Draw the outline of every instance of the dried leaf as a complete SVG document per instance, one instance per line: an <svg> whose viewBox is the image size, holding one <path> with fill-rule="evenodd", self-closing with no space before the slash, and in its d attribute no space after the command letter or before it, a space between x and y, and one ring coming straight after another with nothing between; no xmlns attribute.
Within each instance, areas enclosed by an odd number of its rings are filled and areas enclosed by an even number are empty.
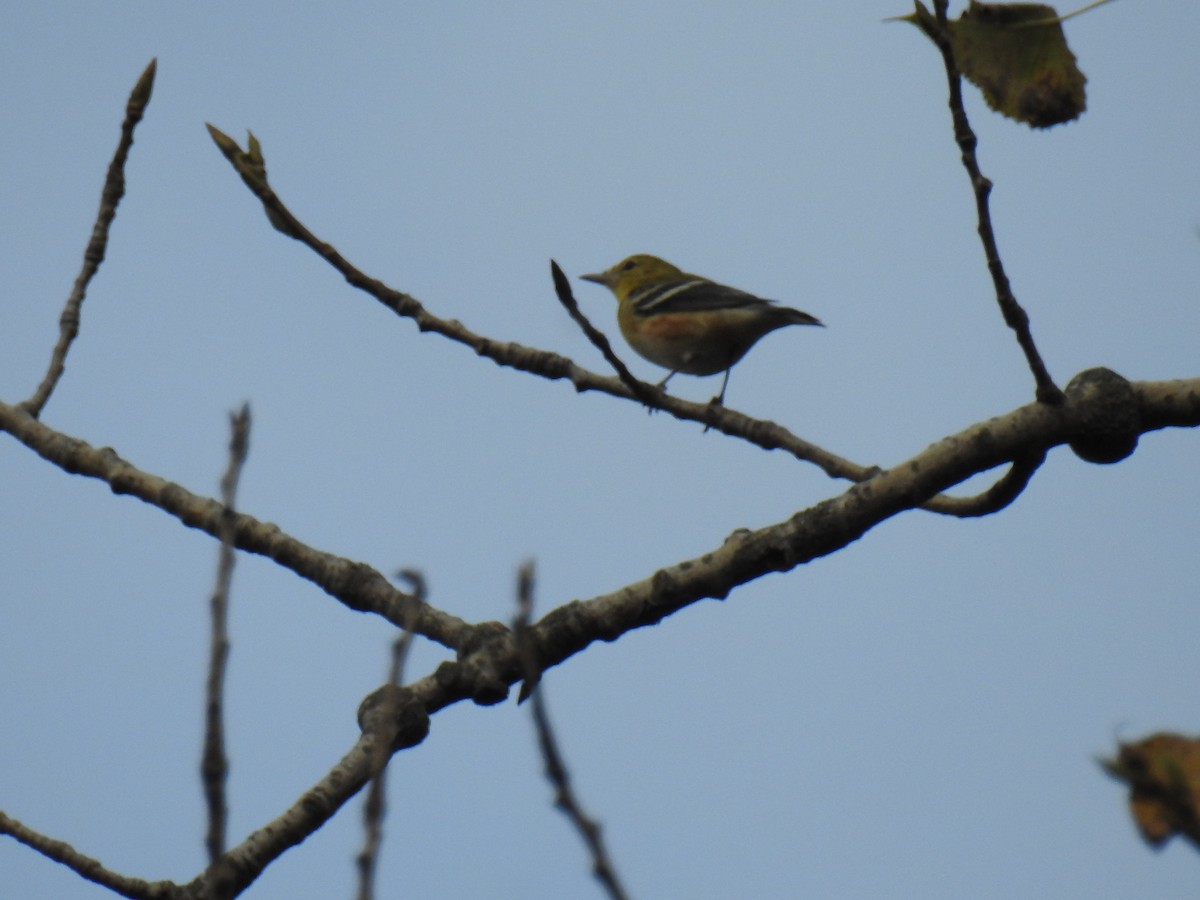
<svg viewBox="0 0 1200 900"><path fill-rule="evenodd" d="M986 4L972 1L959 19L948 22L948 41L960 72L980 88L991 109L1039 129L1076 119L1086 109L1085 77L1075 64L1075 59L1066 42L1059 17L1053 7L1040 4ZM934 14L919 1L915 0L915 12L894 19L911 22L938 44L940 29Z"/></svg>
<svg viewBox="0 0 1200 900"><path fill-rule="evenodd" d="M1102 760L1101 764L1111 775L1129 786L1131 813L1143 837L1151 846L1159 847L1178 833L1200 848L1200 739L1165 733L1159 733L1136 743L1122 743L1115 760Z"/></svg>
<svg viewBox="0 0 1200 900"><path fill-rule="evenodd" d="M961 73L980 88L989 106L1007 116L1037 128L1043 128L1075 119L1086 109L1085 85L1086 80L1067 44L1057 13L1052 7L1039 4L987 4L972 2L957 21L950 23L955 58Z"/></svg>

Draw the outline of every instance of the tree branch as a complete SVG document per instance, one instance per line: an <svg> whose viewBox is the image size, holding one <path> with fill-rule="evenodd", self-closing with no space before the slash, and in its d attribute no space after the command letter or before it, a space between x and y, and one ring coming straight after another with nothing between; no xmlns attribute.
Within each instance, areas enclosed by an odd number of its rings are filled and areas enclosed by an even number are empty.
<svg viewBox="0 0 1200 900"><path fill-rule="evenodd" d="M386 762L392 752L420 743L428 733L429 723L421 698L406 689L388 690L386 686L365 700L359 717L364 732L353 747L320 781L307 791L281 815L249 835L242 843L230 850L203 874L185 887L194 896L236 896L248 886L279 856L315 832L378 773L381 761Z"/></svg>
<svg viewBox="0 0 1200 900"><path fill-rule="evenodd" d="M374 894L374 878L383 835L382 825L386 809L386 766L391 754L390 747L382 742L375 742L376 758L373 765L377 773L371 782L363 807L364 831L364 844L356 859L359 876L358 900L371 900ZM400 694L398 690L402 682L405 663L413 634L411 627L406 627L393 642L387 685L392 689L386 696L394 698ZM423 605L427 600L427 587L423 575L415 569L403 569L395 574L408 583L417 602ZM399 716L400 709L391 708L382 711L382 715L393 717Z"/></svg>
<svg viewBox="0 0 1200 900"><path fill-rule="evenodd" d="M202 782L208 810L208 823L206 842L210 862L214 861L224 852L227 809L225 786L229 768L225 748L223 725L223 697L224 679L229 650L227 622L230 587L235 559L234 536L234 507L238 482L248 451L250 420L249 405L243 405L239 412L230 416L231 430L228 468L221 481L223 509L218 529L221 543L216 584L210 601L212 624L209 667L206 688L205 733L201 766Z"/></svg>
<svg viewBox="0 0 1200 900"><path fill-rule="evenodd" d="M513 631L524 669L523 694L532 693L531 711L546 776L555 791L555 806L562 811L581 836L592 858L592 872L609 896L617 900L626 900L627 895L617 875L603 838L601 825L588 815L575 793L551 723L544 699L544 688L539 689L540 669L534 654L527 652L530 643L525 640L533 611L534 566L531 560L521 566L518 576L518 599Z"/></svg>
<svg viewBox="0 0 1200 900"><path fill-rule="evenodd" d="M539 669L556 665L598 640L613 641L629 630L654 623L705 597L723 599L736 587L770 572L782 572L841 549L889 517L916 506L966 478L1010 461L1027 466L1041 452L1068 442L1083 458L1116 461L1115 447L1132 453L1138 434L1170 426L1200 427L1200 379L1130 384L1108 370L1089 370L1071 381L1062 405L1032 403L943 439L908 460L773 526L735 533L719 548L656 572L652 576L608 594L558 607L524 631L521 643L531 647ZM254 832L185 890L238 893L285 850L303 841L378 772L383 757L424 740L432 713L465 699L487 706L504 700L510 686L529 675L516 637L499 623L455 626L458 658L406 687L386 685L364 700L358 717L364 734L341 762L279 818ZM222 506L134 469L109 450L97 450L49 429L17 407L0 404L0 427L64 470L106 480L116 493L132 493L176 515L184 523L214 533ZM340 598L353 586L354 609L382 606L373 570L313 550L242 514L235 514L234 535L238 548L272 557ZM325 578L296 563L310 555L336 572L347 566L356 577ZM26 842L56 859L69 854L57 843L31 838ZM76 853L75 866L86 871L94 862ZM447 626L436 616L429 630L439 634ZM16 836L18 828L4 818L0 826ZM429 625L429 613L422 609L414 618ZM170 897L169 884L154 896Z"/></svg>
<svg viewBox="0 0 1200 900"><path fill-rule="evenodd" d="M394 588L385 577L368 565L314 549L282 531L278 526L242 513L232 515L233 541L238 549L271 559L309 581L354 610L377 614L403 629L410 609L418 607L413 631L449 648L456 648L472 628L467 622L430 606L418 604L415 598ZM114 493L131 495L174 516L183 524L219 538L224 508L220 502L191 493L177 484L138 469L109 448L95 448L85 442L56 431L36 420L19 407L0 402L0 428L64 471L95 478L108 484Z"/></svg>
<svg viewBox="0 0 1200 900"><path fill-rule="evenodd" d="M1040 451L1015 460L1007 472L983 493L969 497L957 497L941 494L922 504L920 508L924 510L962 518L990 515L1010 505L1022 492L1045 460L1045 451Z"/></svg>
<svg viewBox="0 0 1200 900"><path fill-rule="evenodd" d="M412 319L421 332L433 332L473 350L477 354L503 366L554 380L568 378L578 392L595 391L652 405L682 420L695 421L768 450L781 448L801 460L812 462L833 477L858 481L869 477L875 470L839 457L795 436L774 422L754 419L730 409L687 401L657 390L651 396L631 386L642 384L630 374L629 381L592 373L559 353L491 339L472 331L458 321L438 318L415 299L360 271L333 248L313 234L292 213L268 184L258 142L251 136L249 152L241 150L233 140L211 125L207 126L214 141L260 202L275 229L301 242L332 266L350 285L370 295L397 315Z"/></svg>
<svg viewBox="0 0 1200 900"><path fill-rule="evenodd" d="M996 298L1005 322L1014 332L1035 380L1037 398L1040 402L1057 403L1062 401L1062 392L1053 381L1036 347L1027 314L1017 301L1001 260L990 215L989 198L993 183L982 174L976 154L977 139L970 125L963 102L961 76L955 60L946 17L947 0L934 0L936 22L928 22L928 13L917 3L917 19L922 28L935 43L943 57L949 92L948 104L951 112L955 139L975 197L979 235L996 294Z"/></svg>
<svg viewBox="0 0 1200 900"><path fill-rule="evenodd" d="M1029 469L1048 448L1109 438L1105 431L1114 419L1113 397L1140 416L1139 434L1170 426L1200 427L1200 379L1129 384L1106 370L1090 370L1073 379L1060 406L1036 402L975 425L935 443L922 452L871 479L776 524L731 535L721 547L662 569L645 579L599 597L560 605L517 637L500 627L477 626L459 651L458 661L443 663L435 673L408 686L429 714L467 697L484 704L500 702L511 684L530 678L530 661L538 672L562 662L597 640L613 641L632 629L653 624L702 598L724 599L738 586L772 572L783 572L844 548L879 523L972 476L1015 459L1014 468ZM1131 449L1127 434L1121 442Z"/></svg>
<svg viewBox="0 0 1200 900"><path fill-rule="evenodd" d="M816 465L831 477L862 483L878 473L878 467L857 464L798 437L772 421L756 419L726 407L684 400L637 380L614 354L606 337L589 323L579 310L563 271L551 260L552 274L558 299L618 373L618 378L604 377L584 369L560 354L509 342L495 341L471 331L456 320L444 320L430 313L415 298L391 288L357 269L330 245L320 240L295 217L267 182L265 164L258 141L251 136L248 151L242 151L232 139L211 125L207 127L216 144L263 206L270 221L277 230L305 244L342 275L348 283L370 295L398 315L413 319L421 332L430 331L473 349L477 354L505 366L553 380L567 377L579 392L593 390L636 401L668 413L681 420L694 421L767 450L781 449L798 459ZM994 506L996 499L1018 485L1023 488L1033 473L1019 469L1006 476L996 488L977 498L935 498L926 505L928 511L956 516L976 516L993 512L1007 503ZM1019 493L1019 489L1008 497L1008 503Z"/></svg>
<svg viewBox="0 0 1200 900"><path fill-rule="evenodd" d="M38 418L65 370L65 361L70 348L79 331L81 308L90 282L98 270L105 256L110 227L125 191L124 170L136 126L140 121L151 96L156 72L156 59L152 59L134 87L128 100L119 143L109 167L102 192L100 206L84 256L83 264L61 314L59 338L53 351L47 373L33 395L20 405L34 418Z"/></svg>
<svg viewBox="0 0 1200 900"><path fill-rule="evenodd" d="M64 865L85 879L107 888L120 895L135 900L181 900L183 893L179 886L169 881L152 882L125 876L105 868L100 861L82 854L66 842L48 837L29 828L22 823L0 812L0 834L6 834L48 858Z"/></svg>
<svg viewBox="0 0 1200 900"><path fill-rule="evenodd" d="M551 259L551 273L556 295L560 302L588 339L601 353L617 373L618 377L634 396L653 409L660 409L655 392L661 395L666 393L664 389L640 381L634 376L612 349L611 345L606 336L589 321L579 308L565 274L555 261Z"/></svg>
<svg viewBox="0 0 1200 900"><path fill-rule="evenodd" d="M785 521L753 531L734 532L720 548L663 569L616 592L584 601L575 601L554 609L529 630L541 668L557 665L596 640L612 641L634 628L655 624L679 609L704 598L725 599L734 588L771 572L783 572L846 547L879 523L972 476L1009 461L1027 469L1040 454L1053 447L1068 443L1088 447L1091 441L1109 441L1103 430L1114 419L1109 399L1096 385L1105 381L1094 374L1105 370L1090 370L1073 380L1060 406L1036 402L975 425L935 443L917 455L842 493L802 511ZM1127 384L1129 407L1140 417L1139 434L1167 426L1200 427L1200 377L1183 381ZM1130 452L1137 441L1122 435L1122 443ZM1117 461L1111 456L1102 460L1087 454L1089 461Z"/></svg>

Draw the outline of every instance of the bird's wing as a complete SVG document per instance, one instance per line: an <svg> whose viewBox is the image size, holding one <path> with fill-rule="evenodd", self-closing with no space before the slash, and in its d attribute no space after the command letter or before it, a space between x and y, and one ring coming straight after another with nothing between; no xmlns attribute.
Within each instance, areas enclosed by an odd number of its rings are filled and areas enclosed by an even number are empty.
<svg viewBox="0 0 1200 900"><path fill-rule="evenodd" d="M693 279L650 286L631 297L635 310L642 315L653 315L669 313L692 312L771 305L771 301L765 300L747 292L702 279Z"/></svg>

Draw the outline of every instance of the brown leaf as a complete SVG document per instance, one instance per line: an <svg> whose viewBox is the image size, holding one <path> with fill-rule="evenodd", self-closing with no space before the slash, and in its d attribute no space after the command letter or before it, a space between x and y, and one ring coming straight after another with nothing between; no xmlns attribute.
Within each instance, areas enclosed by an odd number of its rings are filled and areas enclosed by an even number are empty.
<svg viewBox="0 0 1200 900"><path fill-rule="evenodd" d="M1086 109L1085 77L1075 64L1075 58L1068 46L1056 11L1052 7L1040 4L988 4L972 2L958 20L950 23L955 58L961 73L980 88L990 107L1007 116L1040 129L1075 119Z"/></svg>
<svg viewBox="0 0 1200 900"><path fill-rule="evenodd" d="M1075 64L1075 58L1066 43L1058 13L1050 6L1039 4L987 4L973 1L957 20L948 21L947 39L959 71L980 88L991 109L1039 129L1076 119L1086 109L1085 77ZM915 12L894 19L911 22L940 46L940 27L934 14L919 1L915 0Z"/></svg>
<svg viewBox="0 0 1200 900"><path fill-rule="evenodd" d="M1137 743L1121 743L1116 759L1100 762L1113 777L1130 786L1130 804L1132 815L1143 837L1151 846L1159 847L1178 833L1200 848L1200 739L1160 732Z"/></svg>

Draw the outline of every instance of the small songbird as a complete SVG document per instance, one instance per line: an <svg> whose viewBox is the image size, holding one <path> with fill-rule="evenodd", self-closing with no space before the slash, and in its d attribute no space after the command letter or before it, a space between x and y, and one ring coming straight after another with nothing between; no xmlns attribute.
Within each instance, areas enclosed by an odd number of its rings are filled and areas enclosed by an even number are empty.
<svg viewBox="0 0 1200 900"><path fill-rule="evenodd" d="M608 287L618 299L618 325L627 342L641 357L670 370L659 386L663 387L676 372L700 376L725 373L720 393L710 402L722 404L731 369L763 335L789 325L823 325L819 320L808 314L683 271L653 255L635 254L602 272L580 277Z"/></svg>

